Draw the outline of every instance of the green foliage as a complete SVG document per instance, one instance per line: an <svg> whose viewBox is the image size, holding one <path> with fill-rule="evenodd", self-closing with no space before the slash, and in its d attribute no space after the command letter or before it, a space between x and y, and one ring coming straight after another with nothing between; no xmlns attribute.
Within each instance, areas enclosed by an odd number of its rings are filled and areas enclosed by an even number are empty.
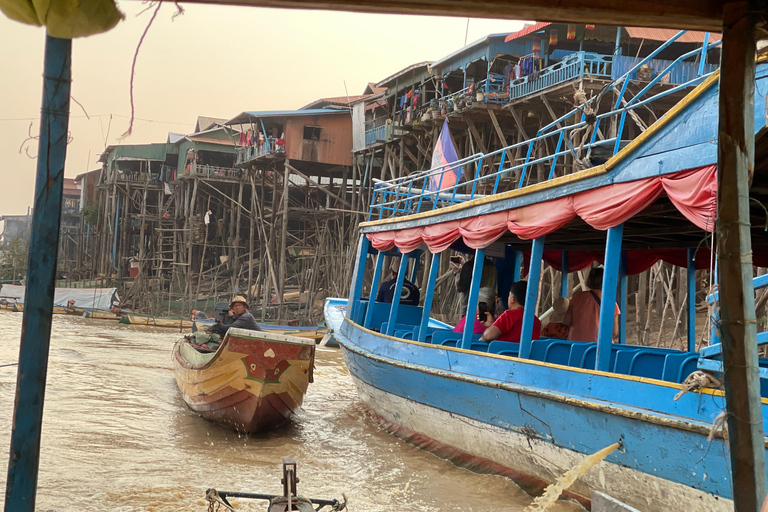
<svg viewBox="0 0 768 512"><path fill-rule="evenodd" d="M101 208L100 202L96 201L88 201L85 205L82 210L82 217L85 222L93 227L95 227L98 221L99 215Z"/></svg>
<svg viewBox="0 0 768 512"><path fill-rule="evenodd" d="M21 280L25 278L28 259L28 255L26 243L22 238L13 238L7 246L0 251L0 280Z"/></svg>

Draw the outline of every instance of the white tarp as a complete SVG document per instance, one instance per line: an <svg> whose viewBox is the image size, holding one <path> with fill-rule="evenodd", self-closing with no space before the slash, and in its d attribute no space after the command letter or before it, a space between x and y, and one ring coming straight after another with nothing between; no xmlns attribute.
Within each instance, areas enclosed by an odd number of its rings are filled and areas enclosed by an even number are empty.
<svg viewBox="0 0 768 512"><path fill-rule="evenodd" d="M75 300L75 308L83 308L109 310L112 306L113 300L117 300L116 288L56 288L54 296L54 305L64 307L68 305L69 300ZM23 303L25 294L25 286L4 284L0 290L0 298L3 298L9 302Z"/></svg>

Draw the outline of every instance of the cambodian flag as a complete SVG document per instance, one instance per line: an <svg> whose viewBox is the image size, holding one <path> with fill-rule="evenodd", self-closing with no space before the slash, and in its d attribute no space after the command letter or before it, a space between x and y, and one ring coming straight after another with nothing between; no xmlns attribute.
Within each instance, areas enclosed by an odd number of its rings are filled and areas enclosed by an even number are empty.
<svg viewBox="0 0 768 512"><path fill-rule="evenodd" d="M461 166L453 166L441 167L459 160L450 132L447 118L444 123L433 153L431 165L431 169L442 168L434 172L430 177L429 191L443 190L455 186L459 181L462 175L462 170Z"/></svg>

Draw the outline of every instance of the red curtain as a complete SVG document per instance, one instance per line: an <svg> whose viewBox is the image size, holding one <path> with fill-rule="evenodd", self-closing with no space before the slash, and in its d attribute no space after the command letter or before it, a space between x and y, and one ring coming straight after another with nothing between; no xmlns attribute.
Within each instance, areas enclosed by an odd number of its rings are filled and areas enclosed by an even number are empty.
<svg viewBox="0 0 768 512"><path fill-rule="evenodd" d="M507 211L487 214L476 217L426 226L393 231L370 233L366 235L376 250L385 251L397 246L404 253L410 252L425 242L432 254L442 252L461 236L468 247L476 249L486 247L497 240L508 230L522 239L533 239L550 233L562 227L577 215L595 229L604 230L619 225L649 206L664 192L679 211L695 225L706 231L713 231L716 211L716 165L711 165L663 176L656 176L630 182L613 184L540 203L533 204ZM637 261L637 267L650 266L648 257Z"/></svg>

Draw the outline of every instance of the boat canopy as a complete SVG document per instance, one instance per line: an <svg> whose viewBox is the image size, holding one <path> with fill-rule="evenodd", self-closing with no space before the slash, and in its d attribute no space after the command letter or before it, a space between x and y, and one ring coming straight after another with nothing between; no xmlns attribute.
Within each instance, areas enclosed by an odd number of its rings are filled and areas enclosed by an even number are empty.
<svg viewBox="0 0 768 512"><path fill-rule="evenodd" d="M534 239L558 230L577 216L593 228L603 231L621 224L650 206L664 194L681 214L696 226L708 232L713 232L716 213L717 179L717 165L705 166L665 175L654 176L634 181L607 185L542 202L530 204L509 210L484 214L469 218L452 220L429 225L366 233L373 247L380 251L387 251L396 246L403 253L409 253L424 243L432 253L440 253L460 239L471 249L481 249L487 247L509 232L524 240Z"/></svg>
<svg viewBox="0 0 768 512"><path fill-rule="evenodd" d="M76 308L109 310L112 306L114 302L118 300L116 288L56 288L54 296L54 306L67 307L69 300L73 300ZM24 303L25 297L25 286L4 284L0 290L0 296L7 299L12 298L18 303Z"/></svg>

